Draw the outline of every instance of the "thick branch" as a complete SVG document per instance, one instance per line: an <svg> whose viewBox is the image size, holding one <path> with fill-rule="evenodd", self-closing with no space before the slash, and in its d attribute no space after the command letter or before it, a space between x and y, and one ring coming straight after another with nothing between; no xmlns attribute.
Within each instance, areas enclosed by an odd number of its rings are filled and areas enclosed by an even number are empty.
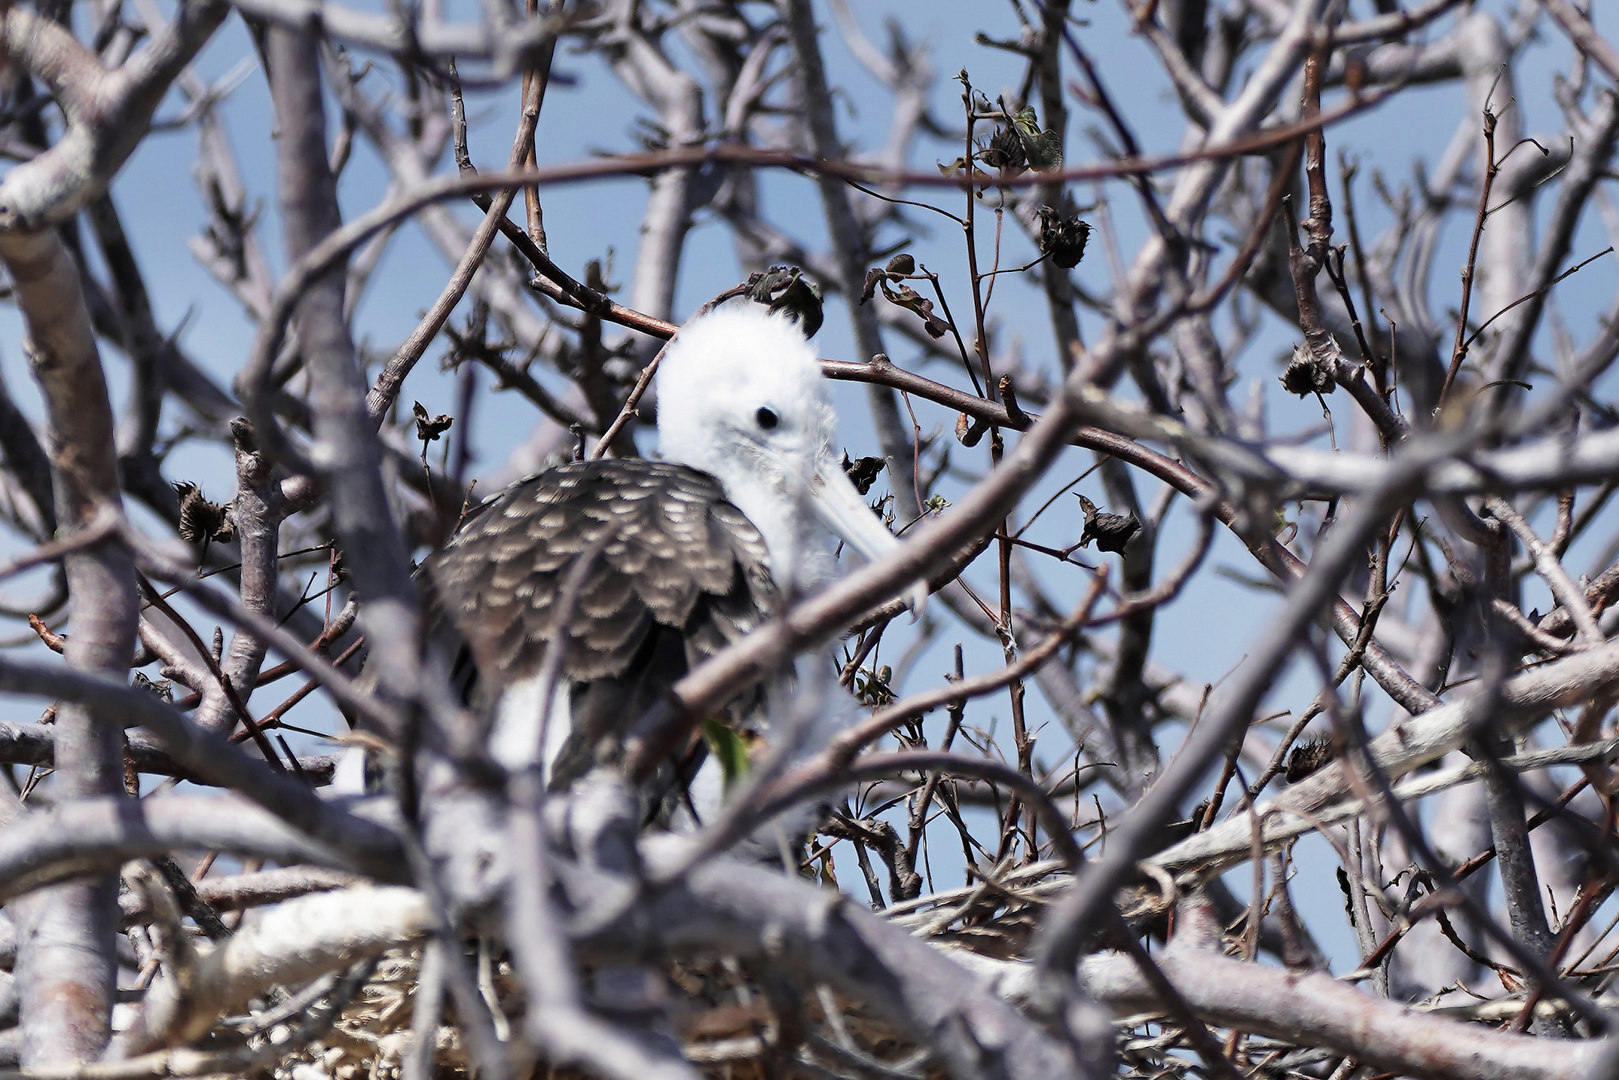
<svg viewBox="0 0 1619 1080"><path fill-rule="evenodd" d="M101 193L147 132L152 116L174 78L211 36L230 9L222 0L182 0L171 23L121 69L110 73L62 27L20 6L7 7L0 25L0 45L10 57L46 80L58 97L68 120L68 130L54 146L27 162L13 167L0 182L0 231L33 231L63 222Z"/></svg>

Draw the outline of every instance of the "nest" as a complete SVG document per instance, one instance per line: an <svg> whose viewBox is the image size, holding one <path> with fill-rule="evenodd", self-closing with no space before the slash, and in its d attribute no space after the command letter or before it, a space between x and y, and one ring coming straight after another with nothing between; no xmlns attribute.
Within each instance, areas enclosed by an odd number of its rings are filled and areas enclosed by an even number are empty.
<svg viewBox="0 0 1619 1080"><path fill-rule="evenodd" d="M931 1080L945 1075L924 1048L885 1020L869 1004L822 985L802 986L730 957L700 957L667 962L659 967L594 968L582 971L581 986L595 1011L632 1029L654 1031L674 1041L701 1074L719 1080L771 1080L785 1076L874 1075ZM282 1058L272 1072L276 1080L397 1080L414 1043L421 954L415 947L386 953L340 1007L328 1031ZM998 960L1023 958L1042 907L1067 884L1053 862L1013 868L995 880L895 905L882 914L942 947L967 950ZM526 1001L509 960L485 940L466 941L465 961L476 971L481 991L504 1039L519 1031ZM433 1038L432 1077L470 1077L470 1058L447 994ZM530 1075L551 1080L584 1080L584 1072L541 1062ZM1165 905L1146 889L1132 904L1137 917L1152 917ZM272 1044L290 1037L290 1023L265 1031ZM292 999L266 1003L270 1011Z"/></svg>

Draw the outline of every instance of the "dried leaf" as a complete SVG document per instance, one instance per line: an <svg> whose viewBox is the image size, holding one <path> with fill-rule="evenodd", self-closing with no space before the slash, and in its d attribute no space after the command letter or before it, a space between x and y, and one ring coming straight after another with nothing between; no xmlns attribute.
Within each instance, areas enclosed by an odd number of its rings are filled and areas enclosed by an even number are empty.
<svg viewBox="0 0 1619 1080"><path fill-rule="evenodd" d="M1094 538L1098 550L1121 554L1128 543L1141 529L1141 523L1133 514L1121 515L1102 511L1083 495L1078 495L1085 521L1079 543L1081 547L1087 547Z"/></svg>
<svg viewBox="0 0 1619 1080"><path fill-rule="evenodd" d="M842 456L841 466L855 488L863 496L867 494L887 462L881 457L863 457L851 460L846 450Z"/></svg>
<svg viewBox="0 0 1619 1080"><path fill-rule="evenodd" d="M854 681L854 694L865 706L876 708L892 703L897 697L891 686L892 670L890 666L884 664L874 672L867 669L861 669L856 673Z"/></svg>
<svg viewBox="0 0 1619 1080"><path fill-rule="evenodd" d="M767 272L752 274L748 280L747 296L758 302L767 304L772 312L784 312L798 322L806 338L813 337L824 322L823 300L819 287L803 277L801 269L795 266L773 266Z"/></svg>
<svg viewBox="0 0 1619 1080"><path fill-rule="evenodd" d="M879 284L885 280L885 271L881 268L873 267L867 271L859 301L862 305L869 302L873 297Z"/></svg>
<svg viewBox="0 0 1619 1080"><path fill-rule="evenodd" d="M933 302L908 286L901 285L895 292L885 280L881 285L886 299L897 306L907 308L919 316L923 322L924 330L931 336L936 339L949 332L950 324L932 314L934 307Z"/></svg>
<svg viewBox="0 0 1619 1080"><path fill-rule="evenodd" d="M453 418L445 413L430 417L426 409L418 402L413 402L413 412L418 440L425 444L437 440L453 425Z"/></svg>

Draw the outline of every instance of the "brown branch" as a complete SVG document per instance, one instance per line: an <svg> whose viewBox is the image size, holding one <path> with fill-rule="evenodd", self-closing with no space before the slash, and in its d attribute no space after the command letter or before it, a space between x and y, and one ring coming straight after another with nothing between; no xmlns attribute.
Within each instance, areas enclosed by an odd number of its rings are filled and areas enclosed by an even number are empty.
<svg viewBox="0 0 1619 1080"><path fill-rule="evenodd" d="M1485 169L1481 184L1478 207L1469 245L1468 254L1462 270L1462 291L1452 354L1438 398L1438 405L1442 407L1468 352L1467 322L1477 264L1479 245L1486 221L1489 199L1494 181L1499 171L1499 163L1496 157L1494 137L1497 124L1497 115L1486 106L1483 115L1483 134L1485 145Z"/></svg>
<svg viewBox="0 0 1619 1080"><path fill-rule="evenodd" d="M833 769L849 764L858 752L897 725L941 706L954 706L976 697L1001 689L1044 664L1090 620L1092 608L1101 595L1106 583L1105 574L1096 574L1076 609L1058 626L1052 629L1040 643L1000 669L909 696L874 712L870 717L842 731L819 756L827 767Z"/></svg>
<svg viewBox="0 0 1619 1080"><path fill-rule="evenodd" d="M497 229L508 232L512 226L506 216L516 193L516 188L502 188L481 201L485 216L434 304L384 367L367 396L366 408L373 421L380 426L409 373L462 298L486 256ZM508 169L522 168L532 157L534 136L545 79L534 80L526 73L524 79L524 107L508 163ZM549 74L549 49L545 76ZM472 168L469 162L462 173Z"/></svg>
<svg viewBox="0 0 1619 1080"><path fill-rule="evenodd" d="M244 701L210 649L203 642L189 622L183 619L151 584L142 576L139 581L147 603L164 614L171 623L179 628L189 641L195 654L201 658L235 717L251 735L265 759L275 771L284 772L285 767L277 753L251 715ZM224 725L208 725L209 730L223 732ZM257 644L257 648L262 649L264 644Z"/></svg>

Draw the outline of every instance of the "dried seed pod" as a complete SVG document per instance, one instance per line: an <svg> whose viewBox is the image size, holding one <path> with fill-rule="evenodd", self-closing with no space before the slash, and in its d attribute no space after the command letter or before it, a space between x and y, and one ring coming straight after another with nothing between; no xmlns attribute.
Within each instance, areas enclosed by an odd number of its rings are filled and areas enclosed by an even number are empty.
<svg viewBox="0 0 1619 1080"><path fill-rule="evenodd" d="M1330 764L1334 757L1330 741L1326 739L1312 739L1298 745L1291 750L1284 771L1284 776L1289 783L1297 783Z"/></svg>
<svg viewBox="0 0 1619 1080"><path fill-rule="evenodd" d="M1039 249L1061 268L1070 269L1077 265L1083 257L1092 227L1080 219L1076 211L1059 211L1049 206L1044 206L1039 209L1040 225Z"/></svg>
<svg viewBox="0 0 1619 1080"><path fill-rule="evenodd" d="M173 682L168 679L161 679L155 680L140 672L135 672L133 679L133 685L137 688L145 690L163 700L171 703L173 699Z"/></svg>
<svg viewBox="0 0 1619 1080"><path fill-rule="evenodd" d="M1012 124L999 128L991 138L987 146L979 155L979 160L986 166L1014 174L1025 171L1029 165L1023 138Z"/></svg>
<svg viewBox="0 0 1619 1080"><path fill-rule="evenodd" d="M1295 346L1291 360L1280 378L1286 390L1301 397L1312 393L1319 394L1331 393L1337 387L1331 364L1315 355L1303 344Z"/></svg>
<svg viewBox="0 0 1619 1080"><path fill-rule="evenodd" d="M186 481L173 484L179 503L179 536L188 543L197 544L207 541L227 542L234 538L234 525L229 516L229 505L214 504L205 498L196 484Z"/></svg>

